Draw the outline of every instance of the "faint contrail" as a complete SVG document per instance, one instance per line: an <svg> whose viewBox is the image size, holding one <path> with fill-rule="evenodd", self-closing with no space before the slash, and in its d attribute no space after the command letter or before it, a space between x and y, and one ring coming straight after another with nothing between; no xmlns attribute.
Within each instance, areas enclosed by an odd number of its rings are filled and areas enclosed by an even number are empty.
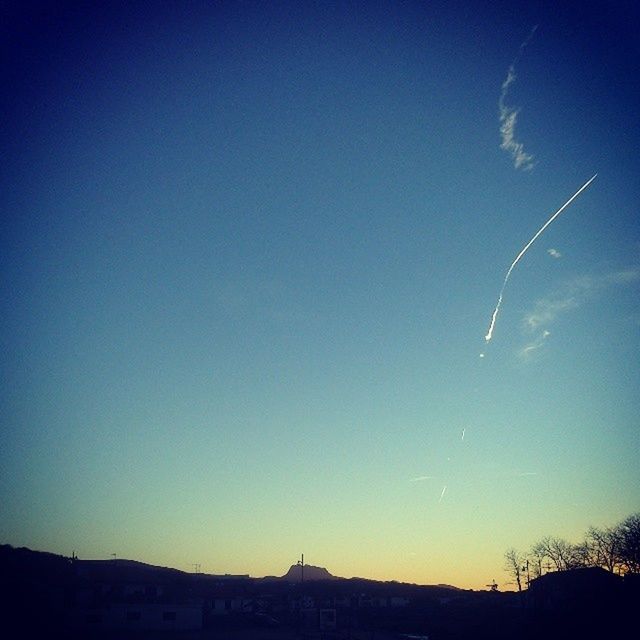
<svg viewBox="0 0 640 640"><path fill-rule="evenodd" d="M410 479L409 481L412 482L419 482L435 478L432 476L418 476L420 477L415 477Z"/></svg>
<svg viewBox="0 0 640 640"><path fill-rule="evenodd" d="M564 204L559 208L528 242L513 261L508 270L504 279L499 295L497 304L493 312L488 332L485 337L486 343L491 340L495 323L502 301L505 288L512 271L522 257L533 243L544 231L583 190L587 188L597 175L596 173Z"/></svg>
<svg viewBox="0 0 640 640"><path fill-rule="evenodd" d="M447 487L446 484L443 488L441 495L439 499L439 502L441 502L446 491Z"/></svg>

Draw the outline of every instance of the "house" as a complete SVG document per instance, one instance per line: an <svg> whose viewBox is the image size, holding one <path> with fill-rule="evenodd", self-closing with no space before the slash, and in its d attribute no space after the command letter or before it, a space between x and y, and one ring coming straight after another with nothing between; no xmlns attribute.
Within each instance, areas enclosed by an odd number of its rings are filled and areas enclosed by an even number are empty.
<svg viewBox="0 0 640 640"><path fill-rule="evenodd" d="M208 601L209 605L210 614L214 616L228 615L236 613L241 613L252 612L255 607L253 599L237 595L228 594L223 596L219 594Z"/></svg>
<svg viewBox="0 0 640 640"><path fill-rule="evenodd" d="M581 609L597 610L609 608L620 598L623 578L598 567L589 567L563 571L551 572L531 581L529 588L526 594L526 600L528 608L537 612L569 612Z"/></svg>
<svg viewBox="0 0 640 640"><path fill-rule="evenodd" d="M203 600L192 593L184 577L177 571L148 568L129 561L118 562L78 561L74 563L75 575L71 597L71 606L67 613L67 623L70 628L81 631L119 631L128 630L151 631L189 631L203 629Z"/></svg>
<svg viewBox="0 0 640 640"><path fill-rule="evenodd" d="M190 631L202 629L203 616L202 605L194 603L156 603L148 602L128 603L117 602L98 606L77 608L72 612L71 627L79 630L88 631L106 630L111 631Z"/></svg>
<svg viewBox="0 0 640 640"><path fill-rule="evenodd" d="M532 581L525 596L525 601L529 617L528 621L530 633L540 637L571 637L582 638L625 637L625 631L635 618L637 600L630 603L628 586L623 578L598 567L592 567L548 573Z"/></svg>

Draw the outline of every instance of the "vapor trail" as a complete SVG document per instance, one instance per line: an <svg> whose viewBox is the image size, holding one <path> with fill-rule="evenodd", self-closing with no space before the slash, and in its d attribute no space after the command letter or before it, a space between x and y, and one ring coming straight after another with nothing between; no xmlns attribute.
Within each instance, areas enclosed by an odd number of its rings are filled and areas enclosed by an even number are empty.
<svg viewBox="0 0 640 640"><path fill-rule="evenodd" d="M410 482L419 482L431 479L433 479L433 476L418 476L420 477L415 477L410 479Z"/></svg>
<svg viewBox="0 0 640 640"><path fill-rule="evenodd" d="M443 488L441 495L438 502L440 503L442 500L446 491L447 487L446 484Z"/></svg>
<svg viewBox="0 0 640 640"><path fill-rule="evenodd" d="M573 201L581 192L587 188L597 175L596 173L564 204L556 211L528 242L516 257L508 269L501 288L497 304L493 312L488 332L485 337L486 343L491 340L496 320L502 301L506 285L513 270L522 257L533 243L545 230Z"/></svg>

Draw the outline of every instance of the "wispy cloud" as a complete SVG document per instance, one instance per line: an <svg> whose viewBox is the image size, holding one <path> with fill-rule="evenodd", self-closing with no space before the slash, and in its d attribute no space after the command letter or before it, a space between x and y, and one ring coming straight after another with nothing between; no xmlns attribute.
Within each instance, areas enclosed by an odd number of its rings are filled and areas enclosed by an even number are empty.
<svg viewBox="0 0 640 640"><path fill-rule="evenodd" d="M525 152L523 143L517 141L515 135L515 130L517 118L519 110L506 107L500 103L500 128L501 142L500 147L511 154L516 169L522 168L525 170L531 170L534 165L534 156Z"/></svg>
<svg viewBox="0 0 640 640"><path fill-rule="evenodd" d="M504 470L506 471L501 471L490 473L484 479L492 479L514 478L532 477L540 475L536 472L528 471L508 470Z"/></svg>
<svg viewBox="0 0 640 640"><path fill-rule="evenodd" d="M516 57L508 69L507 75L501 86L501 91L498 104L499 108L499 116L501 141L500 148L508 152L512 157L515 169L531 170L534 165L534 156L526 152L522 143L517 140L515 131L516 127L517 119L520 109L506 104L506 98L510 87L517 79L515 67L521 56L525 48L533 36L537 28L537 24L532 29L525 41L520 45L518 53Z"/></svg>
<svg viewBox="0 0 640 640"><path fill-rule="evenodd" d="M410 479L410 482L419 482L429 480L434 478L434 476L419 476Z"/></svg>
<svg viewBox="0 0 640 640"><path fill-rule="evenodd" d="M543 330L541 334L533 341L522 347L518 354L522 358L526 358L530 356L535 351L542 347L550 333L548 330Z"/></svg>
<svg viewBox="0 0 640 640"><path fill-rule="evenodd" d="M554 248L549 248L548 250L547 248L547 253L552 257L556 259L558 259L562 257L562 255L559 251Z"/></svg>
<svg viewBox="0 0 640 640"><path fill-rule="evenodd" d="M551 295L536 302L533 309L525 314L523 321L525 330L533 332L542 328L553 322L557 316L576 308L587 302L611 286L628 284L640 280L640 268L630 268L598 276L585 276L574 279L566 283L558 290Z"/></svg>

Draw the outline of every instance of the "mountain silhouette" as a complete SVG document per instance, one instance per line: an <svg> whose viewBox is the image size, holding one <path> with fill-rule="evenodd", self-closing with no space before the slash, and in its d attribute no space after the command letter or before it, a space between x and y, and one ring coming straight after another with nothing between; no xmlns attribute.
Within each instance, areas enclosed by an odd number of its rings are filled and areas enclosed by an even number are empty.
<svg viewBox="0 0 640 640"><path fill-rule="evenodd" d="M338 579L337 577L332 575L326 568L309 565L304 565L304 572L302 566L298 564L293 564L289 569L285 575L280 579L292 582L300 582L304 579L305 582L309 581L332 580Z"/></svg>

